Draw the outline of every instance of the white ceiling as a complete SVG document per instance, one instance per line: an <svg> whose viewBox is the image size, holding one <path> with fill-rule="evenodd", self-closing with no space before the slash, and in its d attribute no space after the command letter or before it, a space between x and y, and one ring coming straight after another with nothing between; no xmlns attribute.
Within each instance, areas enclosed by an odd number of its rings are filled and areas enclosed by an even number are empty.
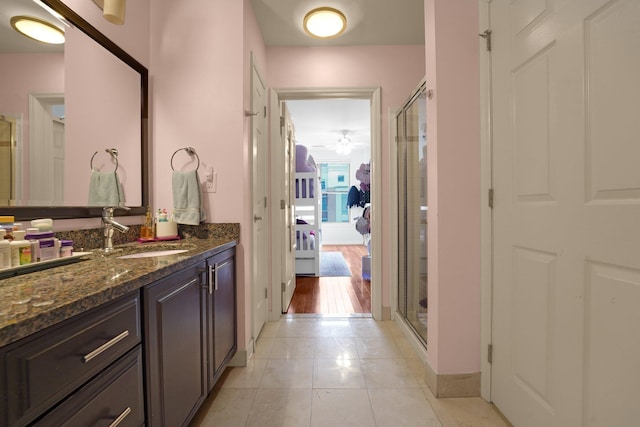
<svg viewBox="0 0 640 427"><path fill-rule="evenodd" d="M251 0L266 46L322 46L424 44L424 0ZM340 37L328 40L319 40L307 36L302 27L303 16L310 10L322 6L332 7L342 11L347 17L347 29Z"/></svg>
<svg viewBox="0 0 640 427"><path fill-rule="evenodd" d="M369 100L357 99L320 99L316 100L292 100L286 102L288 108L295 127L295 143L305 145L310 153L318 160L331 160L339 157L336 153L336 149L339 139L344 135L351 140L353 151L370 153L370 104ZM369 153L364 156L369 157Z"/></svg>

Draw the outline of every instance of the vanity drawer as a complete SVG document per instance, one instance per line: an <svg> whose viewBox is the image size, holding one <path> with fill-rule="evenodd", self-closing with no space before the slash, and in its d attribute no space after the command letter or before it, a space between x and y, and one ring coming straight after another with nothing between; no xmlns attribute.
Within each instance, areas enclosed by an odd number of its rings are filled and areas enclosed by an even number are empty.
<svg viewBox="0 0 640 427"><path fill-rule="evenodd" d="M139 293L135 293L61 323L8 346L0 351L1 376L4 376L6 389L1 391L0 413L4 413L6 419L0 421L0 425L20 426L32 421L108 366L125 353L141 342L140 310Z"/></svg>
<svg viewBox="0 0 640 427"><path fill-rule="evenodd" d="M33 427L63 427L67 426L116 427L139 427L144 425L144 408L141 345L106 370L36 423Z"/></svg>

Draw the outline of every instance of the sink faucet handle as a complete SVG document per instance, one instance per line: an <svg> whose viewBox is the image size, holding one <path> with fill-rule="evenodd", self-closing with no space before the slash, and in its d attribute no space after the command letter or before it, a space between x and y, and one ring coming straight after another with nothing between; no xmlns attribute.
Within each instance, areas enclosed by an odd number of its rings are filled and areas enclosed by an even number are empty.
<svg viewBox="0 0 640 427"><path fill-rule="evenodd" d="M103 207L103 214L113 215L114 211L118 209L122 209L123 210L128 211L132 208L125 206L106 206L108 207Z"/></svg>

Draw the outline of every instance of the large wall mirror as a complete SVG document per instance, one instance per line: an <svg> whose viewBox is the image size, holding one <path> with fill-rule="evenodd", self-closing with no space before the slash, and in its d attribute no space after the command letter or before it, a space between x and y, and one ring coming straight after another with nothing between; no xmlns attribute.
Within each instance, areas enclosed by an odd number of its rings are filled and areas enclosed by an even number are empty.
<svg viewBox="0 0 640 427"><path fill-rule="evenodd" d="M14 215L22 221L39 217L76 218L99 216L102 207L89 197L92 174L116 171L121 185L121 204L130 207L129 215L144 214L149 199L148 166L148 70L59 0L38 0L57 14L58 18L33 0L1 0L0 5L0 60L4 77L0 82L0 214ZM53 23L65 31L65 45L49 45L23 37L10 26L10 17L20 15L33 16Z"/></svg>

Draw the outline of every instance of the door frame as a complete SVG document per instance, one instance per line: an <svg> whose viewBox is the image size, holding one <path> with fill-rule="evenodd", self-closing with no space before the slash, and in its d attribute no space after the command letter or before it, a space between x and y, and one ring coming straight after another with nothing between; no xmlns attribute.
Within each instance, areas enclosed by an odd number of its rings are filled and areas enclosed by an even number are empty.
<svg viewBox="0 0 640 427"><path fill-rule="evenodd" d="M490 402L491 398L491 364L489 360L489 349L492 341L493 293L493 221L492 210L489 205L489 191L493 187L492 158L493 154L492 145L491 59L491 54L486 48L486 41L480 37L478 46L480 53L479 57L480 101L480 189L481 195L480 218L480 280L481 326L480 330L481 384L481 397ZM478 0L479 22L479 27L480 32L491 28L489 14L491 0Z"/></svg>
<svg viewBox="0 0 640 427"><path fill-rule="evenodd" d="M382 221L389 221L385 218L385 208L380 204L381 196L382 178L378 170L382 167L381 150L381 108L380 87L348 87L346 88L326 88L272 89L270 97L270 132L272 148L271 152L274 157L278 151L276 147L280 144L279 121L279 105L281 101L292 100L306 100L336 98L359 99L369 99L371 103L371 169L372 173L371 208L371 249L373 256L380 256L382 249ZM371 276L371 313L374 319L382 321L382 276L380 263L372 263ZM281 281L275 267L272 271L271 302L271 320L278 320L282 314L281 298L275 298L281 291ZM272 239L272 254L279 254L284 250L275 239ZM272 223L272 233L286 233L280 227ZM271 203L272 217L277 213L272 210L279 209L279 203ZM271 194L275 188L280 182L272 182ZM271 164L277 164L272 156Z"/></svg>

